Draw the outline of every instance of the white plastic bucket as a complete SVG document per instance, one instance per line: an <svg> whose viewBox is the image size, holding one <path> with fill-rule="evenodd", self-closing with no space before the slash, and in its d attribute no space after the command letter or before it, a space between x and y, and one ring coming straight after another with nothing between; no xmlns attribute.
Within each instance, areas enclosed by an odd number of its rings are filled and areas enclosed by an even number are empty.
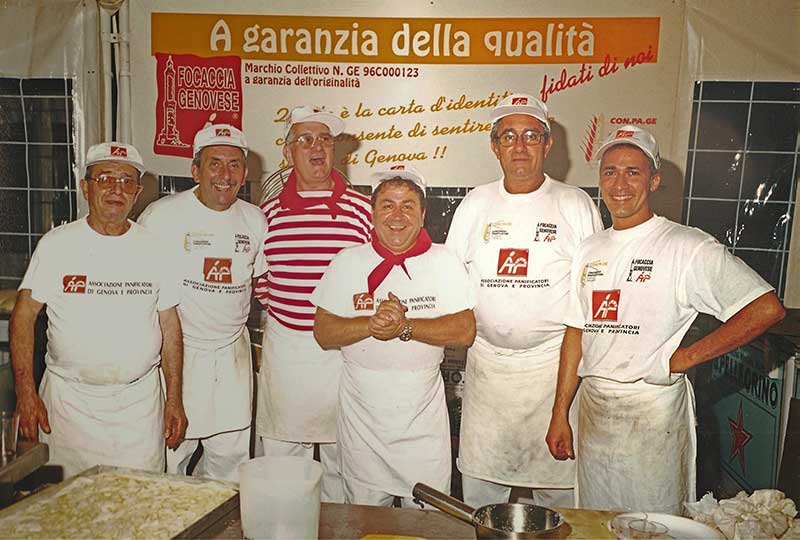
<svg viewBox="0 0 800 540"><path fill-rule="evenodd" d="M243 533L246 539L260 540L265 539L318 539L322 467L318 462L300 457L271 457L267 456L254 459L239 465L240 501L240 509Z"/></svg>

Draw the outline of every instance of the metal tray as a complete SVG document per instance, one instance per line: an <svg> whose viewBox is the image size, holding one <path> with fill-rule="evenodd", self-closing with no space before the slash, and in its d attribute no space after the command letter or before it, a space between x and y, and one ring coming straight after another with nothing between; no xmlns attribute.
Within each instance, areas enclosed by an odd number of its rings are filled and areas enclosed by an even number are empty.
<svg viewBox="0 0 800 540"><path fill-rule="evenodd" d="M116 474L137 477L167 479L173 482L193 485L216 484L232 489L237 492L218 506L192 523L182 531L172 538L177 539L192 539L206 537L205 532L216 527L219 521L234 516L238 516L239 510L239 486L235 483L210 479L160 473L156 473L114 466L99 465L90 468L75 476L65 481L47 488L0 511L0 518L12 515L43 499L55 496L78 478L92 476L104 473Z"/></svg>

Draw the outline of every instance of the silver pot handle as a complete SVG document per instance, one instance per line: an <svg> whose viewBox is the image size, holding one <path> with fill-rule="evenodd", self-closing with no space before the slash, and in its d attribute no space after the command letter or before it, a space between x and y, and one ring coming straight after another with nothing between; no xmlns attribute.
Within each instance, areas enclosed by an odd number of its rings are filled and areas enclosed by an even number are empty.
<svg viewBox="0 0 800 540"><path fill-rule="evenodd" d="M422 483L418 483L414 485L412 492L415 502L423 501L450 515L471 525L474 525L473 518L474 508L456 499Z"/></svg>

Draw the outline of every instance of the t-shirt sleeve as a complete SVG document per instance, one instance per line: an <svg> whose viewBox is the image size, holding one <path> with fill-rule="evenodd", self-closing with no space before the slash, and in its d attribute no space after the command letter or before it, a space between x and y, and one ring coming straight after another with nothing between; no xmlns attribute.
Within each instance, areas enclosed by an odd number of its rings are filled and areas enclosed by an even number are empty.
<svg viewBox="0 0 800 540"><path fill-rule="evenodd" d="M178 256L168 249L165 243L160 240L156 240L157 248L153 251L162 253L159 265L161 269L160 275L159 294L157 305L157 311L165 311L179 304L180 302L182 276L180 272L181 265Z"/></svg>
<svg viewBox="0 0 800 540"><path fill-rule="evenodd" d="M54 277L48 269L53 267L53 265L49 265L44 262L49 245L49 240L45 237L40 240L38 245L34 252L18 290L31 289L31 298L37 302L45 304L52 298Z"/></svg>
<svg viewBox="0 0 800 540"><path fill-rule="evenodd" d="M340 253L333 258L322 278L315 288L310 297L310 302L314 305L338 316L344 317L349 315L346 311L346 291L350 289L347 286L347 273L344 267L346 254ZM364 287L366 290L366 279Z"/></svg>
<svg viewBox="0 0 800 540"><path fill-rule="evenodd" d="M567 298L567 303L562 322L566 325L574 328L583 329L585 321L581 305L579 294L579 285L582 269L578 268L581 258L579 249L573 257L570 274L569 283L570 283Z"/></svg>
<svg viewBox="0 0 800 540"><path fill-rule="evenodd" d="M477 293L464 265L449 249L444 248L437 263L437 267L431 270L439 277L438 295L440 308L444 313L451 314L474 308L477 302Z"/></svg>
<svg viewBox="0 0 800 540"><path fill-rule="evenodd" d="M468 262L469 240L470 232L474 222L469 199L464 199L458 207L455 212L446 238L445 245L449 250L457 256L459 260L466 264Z"/></svg>
<svg viewBox="0 0 800 540"><path fill-rule="evenodd" d="M256 248L257 252L253 268L253 278L258 277L266 273L268 269L268 263L264 252L265 248L265 243L267 235L267 223L266 218L262 215L263 219L261 221L262 226L260 234L256 235L257 241Z"/></svg>
<svg viewBox="0 0 800 540"><path fill-rule="evenodd" d="M699 245L692 254L690 261L683 273L678 288L679 293L686 291L681 300L698 311L713 315L724 322L761 295L775 289L739 258L731 254L725 246L710 238Z"/></svg>
<svg viewBox="0 0 800 540"><path fill-rule="evenodd" d="M576 216L576 226L580 242L595 233L603 230L604 228L602 220L596 204L587 196L582 198L582 203L579 207L580 211L578 216Z"/></svg>

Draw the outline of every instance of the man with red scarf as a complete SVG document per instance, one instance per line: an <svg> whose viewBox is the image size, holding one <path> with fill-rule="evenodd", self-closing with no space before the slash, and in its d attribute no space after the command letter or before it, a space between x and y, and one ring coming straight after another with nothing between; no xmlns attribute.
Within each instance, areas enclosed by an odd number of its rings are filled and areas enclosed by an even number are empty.
<svg viewBox="0 0 800 540"><path fill-rule="evenodd" d="M324 502L343 502L342 480L338 474L338 452L336 442L336 404L342 360L340 351L323 351L312 336L315 309L309 299L331 260L343 248L369 242L371 226L370 206L368 198L348 188L345 179L333 168L335 139L344 129L344 122L335 115L313 105L293 108L286 121L284 155L293 169L281 193L261 206L267 218L267 232L264 247L267 271L256 283L256 295L268 313L258 377L256 431L263 443L265 455L278 456L290 455L312 457L315 443L319 443L320 460L324 470L321 495Z"/></svg>
<svg viewBox="0 0 800 540"><path fill-rule="evenodd" d="M401 165L373 174L372 212L375 226L371 244L345 249L335 257L311 298L317 309L313 334L324 350L341 349L344 361L339 398L338 436L346 503L391 506L394 497L401 497L404 506L411 505L413 484L422 482L449 493L451 469L449 426L443 383L439 369L446 345L469 346L475 338L474 295L464 265L442 245L433 245L423 226L425 211L424 178L411 167Z"/></svg>

